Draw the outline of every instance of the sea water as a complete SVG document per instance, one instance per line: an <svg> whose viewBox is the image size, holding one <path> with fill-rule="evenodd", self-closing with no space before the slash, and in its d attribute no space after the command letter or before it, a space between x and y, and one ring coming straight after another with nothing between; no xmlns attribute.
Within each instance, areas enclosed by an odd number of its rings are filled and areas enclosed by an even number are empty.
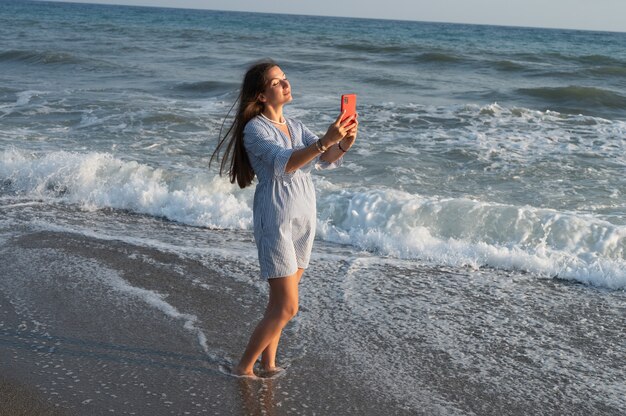
<svg viewBox="0 0 626 416"><path fill-rule="evenodd" d="M363 351L352 358L370 360L387 391L409 400L413 396L393 379L422 364L406 351L395 351L417 333L425 334L424 344L455 349L449 337L460 335L464 344L481 351L494 329L513 343L528 343L528 360L559 359L559 349L523 338L518 331L548 324L552 311L595 302L609 302L609 311L588 322L609 321L610 332L597 335L618 352L626 276L626 33L617 33L150 8L2 0L0 6L0 197L5 216L1 220L3 241L17 223L49 230L76 232L103 239L119 239L201 258L207 252L245 265L224 275L261 287L262 283L248 271L257 269L251 238L253 187L240 190L208 164L224 123L228 127L243 73L252 62L269 56L278 62L291 82L294 99L285 109L285 116L299 119L320 136L338 114L341 93L358 94L359 136L340 169L314 173L318 207L317 241L313 260L330 276L343 273L345 281L327 280L305 290L307 296L320 302L319 317L342 301L351 311L345 316L338 311L309 325L311 331L325 322L353 322L348 328L325 327L347 351L359 351L359 322L378 328L389 362ZM594 376L592 364L569 357L560 374L571 378L587 365L573 392L600 393L583 386L606 383L600 400L609 407L624 405L616 358ZM482 363L458 350L450 355L460 367L476 365L487 373L509 368L506 378L515 377L515 363L502 363L485 352ZM425 267L450 277L447 291L430 287L433 277L418 270ZM170 308L150 293L127 289L161 311ZM442 328L428 317L449 313L456 324ZM544 389L517 386L505 392L523 397ZM498 310L492 299L508 299L511 309L481 316L486 310ZM463 297L468 274L478 293L471 301ZM569 342L569 331L554 327L563 343ZM172 221L176 227L154 228L155 221ZM575 290L552 282L583 283ZM207 340L191 321L205 351ZM528 299L533 299L538 312L528 312ZM516 331L505 323L522 318ZM171 309L170 315L187 316L183 310ZM222 231L207 236L206 228Z"/></svg>
<svg viewBox="0 0 626 416"><path fill-rule="evenodd" d="M0 91L0 173L3 194L78 205L86 209L113 208L162 217L190 225L226 229L251 229L252 189L240 191L207 167L222 125L235 98L245 67L264 56L277 60L291 81L294 99L285 109L287 117L299 118L320 135L337 114L340 93L357 92L361 125L358 141L340 169L315 175L318 198L318 238L393 257L426 260L436 264L522 270L617 289L626 287L626 65L625 34L610 33L222 12L3 1L1 10Z"/></svg>

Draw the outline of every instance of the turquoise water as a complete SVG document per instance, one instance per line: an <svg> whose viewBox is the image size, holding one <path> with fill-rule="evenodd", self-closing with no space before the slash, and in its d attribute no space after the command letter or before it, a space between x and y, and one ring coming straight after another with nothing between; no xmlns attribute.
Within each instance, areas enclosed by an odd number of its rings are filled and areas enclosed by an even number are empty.
<svg viewBox="0 0 626 416"><path fill-rule="evenodd" d="M438 264L517 269L616 288L626 286L625 120L626 112L626 34L187 10L4 1L0 18L0 108L2 120L0 170L7 192L59 200L92 208L122 208L194 225L241 229L250 227L251 194L228 187L206 168L221 124L234 98L243 72L252 61L269 56L278 61L291 79L295 100L286 111L321 133L336 114L340 93L357 92L362 125L359 144L347 159L346 169L319 175L319 237L385 255L433 261ZM198 200L198 192L234 202L226 217L213 198ZM121 195L118 184L126 184L133 174L141 180ZM89 180L77 181L77 171L88 167L93 171ZM158 198L141 199L144 192L158 192Z"/></svg>

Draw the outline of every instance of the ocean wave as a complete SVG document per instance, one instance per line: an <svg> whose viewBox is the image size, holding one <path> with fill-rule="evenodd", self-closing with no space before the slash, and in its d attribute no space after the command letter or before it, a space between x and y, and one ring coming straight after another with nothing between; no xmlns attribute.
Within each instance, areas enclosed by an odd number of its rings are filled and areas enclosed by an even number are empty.
<svg viewBox="0 0 626 416"><path fill-rule="evenodd" d="M566 105L573 105L584 108L588 106L598 105L614 109L619 109L626 108L626 97L614 92L600 88L577 86L551 87L527 88L518 89L517 92L525 95L543 99L550 102Z"/></svg>
<svg viewBox="0 0 626 416"><path fill-rule="evenodd" d="M626 77L626 65L622 66L605 66L595 67L587 70L587 72L593 75L606 76L622 77Z"/></svg>
<svg viewBox="0 0 626 416"><path fill-rule="evenodd" d="M0 94L7 95L16 93L18 90L15 89L7 86L5 85L0 85Z"/></svg>
<svg viewBox="0 0 626 416"><path fill-rule="evenodd" d="M369 125L386 126L386 132L368 131L366 142L362 142L355 150L359 158L350 157L370 174L355 174L352 180L362 183L376 183L386 187L400 187L409 192L445 196L455 196L459 193L481 195L485 192L495 201L533 204L555 208L595 212L591 205L600 204L619 204L619 197L612 194L614 190L623 189L623 170L626 165L626 123L597 117L503 106L496 103L484 106L472 105L428 106L383 104L362 107Z"/></svg>
<svg viewBox="0 0 626 416"><path fill-rule="evenodd" d="M531 62L544 65L548 65L556 63L563 63L588 66L586 65L601 66L623 66L626 64L623 60L610 56L600 54L580 55L573 55L560 52L539 52L537 53L521 52L510 55L516 60Z"/></svg>
<svg viewBox="0 0 626 416"><path fill-rule="evenodd" d="M198 82L188 82L176 84L173 88L175 90L187 93L206 95L216 95L234 91L238 89L240 85L236 83L217 81L200 81Z"/></svg>
<svg viewBox="0 0 626 416"><path fill-rule="evenodd" d="M427 52L416 56L414 59L415 62L422 63L458 63L464 61L464 58L454 54L438 52Z"/></svg>
<svg viewBox="0 0 626 416"><path fill-rule="evenodd" d="M508 60L501 60L493 62L493 65L496 69L507 72L514 72L527 70L528 68L524 65L520 63Z"/></svg>
<svg viewBox="0 0 626 416"><path fill-rule="evenodd" d="M65 52L39 51L11 50L10 51L0 52L0 62L23 62L31 64L48 64L53 65L74 64L81 63L83 60L72 54Z"/></svg>
<svg viewBox="0 0 626 416"><path fill-rule="evenodd" d="M578 56L573 59L583 64L595 65L616 66L625 66L626 62L616 58L609 56L598 54L588 55Z"/></svg>
<svg viewBox="0 0 626 416"><path fill-rule="evenodd" d="M520 52L512 55L511 55L515 60L524 61L535 63L545 63L545 58L542 54L538 53Z"/></svg>
<svg viewBox="0 0 626 416"><path fill-rule="evenodd" d="M0 52L0 62L34 65L59 66L60 67L67 65L80 65L82 69L94 71L101 71L115 69L119 69L118 65L104 60L78 56L72 53L60 51L13 50Z"/></svg>
<svg viewBox="0 0 626 416"><path fill-rule="evenodd" d="M363 79L364 82L369 83L375 84L380 86L384 86L405 88L416 87L409 79L402 79L394 78L386 76L378 76L376 77L368 77Z"/></svg>
<svg viewBox="0 0 626 416"><path fill-rule="evenodd" d="M217 228L248 229L251 225L250 192L241 192L236 197L228 180L205 176L180 178L166 171L133 161L125 161L106 153L80 153L59 151L41 155L35 155L15 149L0 152L0 180L11 193L47 200L56 200L79 205L86 209L115 208L168 219L190 225Z"/></svg>
<svg viewBox="0 0 626 416"><path fill-rule="evenodd" d="M561 52L546 52L537 54L541 61L546 61L559 62L563 63L585 65L624 65L624 62L614 57L600 54L578 55L574 55Z"/></svg>
<svg viewBox="0 0 626 416"><path fill-rule="evenodd" d="M589 216L526 206L522 207L489 203L467 199L442 199L426 198L395 190L370 190L358 192L346 191L322 197L319 233L326 240L353 245L362 249L393 257L424 260L455 267L466 266L478 268L485 266L510 270L519 270L616 289L626 288L626 226L615 225Z"/></svg>
<svg viewBox="0 0 626 416"><path fill-rule="evenodd" d="M141 121L144 125L151 126L162 123L169 124L184 124L189 125L194 123L195 119L191 117L187 117L183 115L170 112L156 112L146 114L141 117Z"/></svg>
<svg viewBox="0 0 626 416"><path fill-rule="evenodd" d="M507 205L460 198L427 198L394 189L377 189L346 191L321 182L318 186L318 236L325 240L350 245L386 256L421 260L452 266L489 267L527 271L543 276L563 278L614 289L626 288L626 226L607 222L590 215L524 206ZM176 174L133 161L125 161L105 153L89 153L53 152L45 154L32 154L15 149L0 152L0 181L3 192L40 200L76 204L90 210L108 208L120 209L167 219L185 224L222 229L250 229L252 224L252 189L237 190L225 179L206 174L190 175Z"/></svg>
<svg viewBox="0 0 626 416"><path fill-rule="evenodd" d="M349 43L345 43L333 45L334 48L350 51L357 52L362 52L374 54L385 53L395 53L410 52L411 49L408 46L392 45L375 44L363 42L356 43L353 42Z"/></svg>

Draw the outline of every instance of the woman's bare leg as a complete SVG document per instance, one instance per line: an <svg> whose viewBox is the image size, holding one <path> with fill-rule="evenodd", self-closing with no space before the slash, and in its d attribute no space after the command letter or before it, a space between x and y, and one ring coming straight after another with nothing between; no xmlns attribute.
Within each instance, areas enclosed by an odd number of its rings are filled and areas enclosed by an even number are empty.
<svg viewBox="0 0 626 416"><path fill-rule="evenodd" d="M278 334L263 351L261 357L261 362L262 368L266 371L271 371L276 368L276 363L275 361L276 357L277 349L282 332L282 329ZM266 316L268 312L274 305L275 302L270 291L270 295L267 308L265 314ZM296 273L298 285L300 281L304 270L304 269L299 268Z"/></svg>
<svg viewBox="0 0 626 416"><path fill-rule="evenodd" d="M256 327L251 336L245 351L238 365L233 369L233 373L237 375L253 375L253 367L258 357L280 333L289 320L297 313L298 307L298 292L299 272L287 277L270 279L270 298L272 301L272 307L268 309L266 314Z"/></svg>

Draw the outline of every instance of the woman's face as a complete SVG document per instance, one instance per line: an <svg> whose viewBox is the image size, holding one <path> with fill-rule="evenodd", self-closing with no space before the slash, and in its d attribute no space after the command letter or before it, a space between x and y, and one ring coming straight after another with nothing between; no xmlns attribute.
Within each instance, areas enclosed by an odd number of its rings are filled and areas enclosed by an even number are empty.
<svg viewBox="0 0 626 416"><path fill-rule="evenodd" d="M282 70L277 65L268 70L267 75L267 81L265 89L260 96L260 100L264 103L273 106L278 106L286 104L292 100L290 84Z"/></svg>

